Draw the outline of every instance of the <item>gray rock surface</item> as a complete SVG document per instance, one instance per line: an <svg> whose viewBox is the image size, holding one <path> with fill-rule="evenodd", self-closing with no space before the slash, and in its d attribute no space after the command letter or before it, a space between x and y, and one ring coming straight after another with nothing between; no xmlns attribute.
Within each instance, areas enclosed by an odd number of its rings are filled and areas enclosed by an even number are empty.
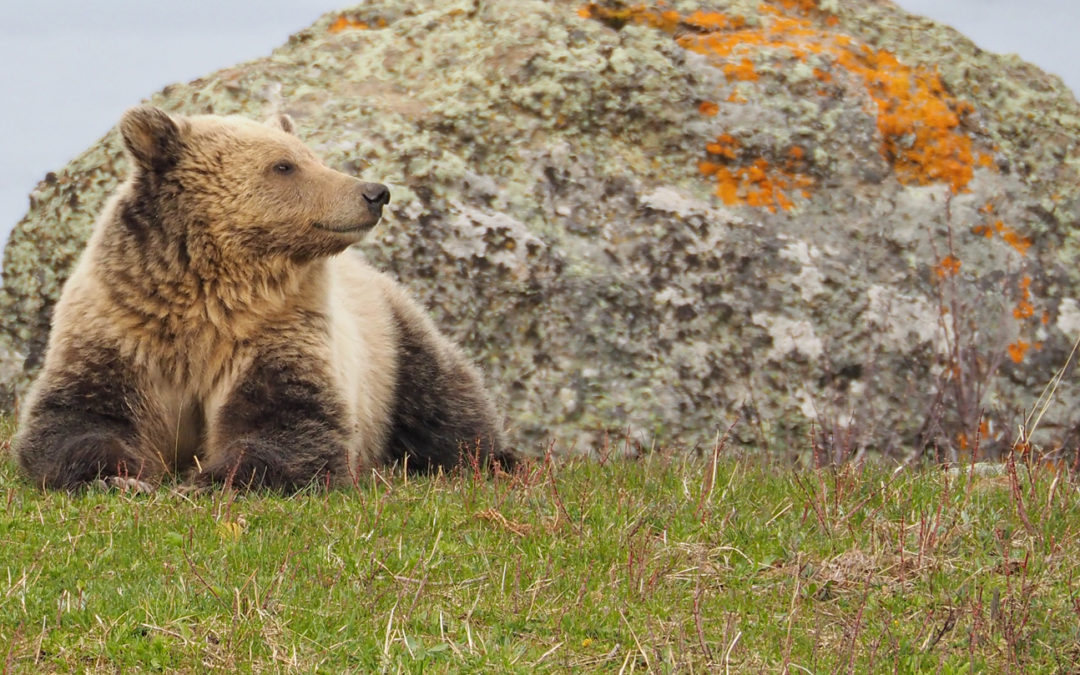
<svg viewBox="0 0 1080 675"><path fill-rule="evenodd" d="M670 2L655 11L612 4L510 0L497 3L387 0L327 15L269 56L160 91L148 101L177 113L292 114L303 137L335 167L392 185L391 212L365 248L371 259L409 285L484 368L522 447L588 450L611 440L707 447L732 424L735 440L753 447L840 457L869 450L905 457L928 448L948 456L964 455L979 436L980 453L994 453L1014 442L1023 419L1080 335L1080 275L1077 271L1080 109L1060 80L1014 58L985 53L953 30L905 13L886 0ZM12 406L39 365L51 308L102 204L125 169L112 132L70 164L41 181L5 252L0 309L0 390ZM1075 449L1078 387L1066 376L1032 439L1044 449Z"/></svg>

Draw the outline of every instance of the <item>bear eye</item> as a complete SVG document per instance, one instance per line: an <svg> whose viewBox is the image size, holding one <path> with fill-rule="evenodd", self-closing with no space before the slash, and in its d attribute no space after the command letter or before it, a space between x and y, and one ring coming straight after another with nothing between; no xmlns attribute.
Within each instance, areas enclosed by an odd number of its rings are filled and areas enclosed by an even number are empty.
<svg viewBox="0 0 1080 675"><path fill-rule="evenodd" d="M296 166L291 161L283 160L276 163L273 168L274 172L280 175L287 175L291 174L296 170Z"/></svg>

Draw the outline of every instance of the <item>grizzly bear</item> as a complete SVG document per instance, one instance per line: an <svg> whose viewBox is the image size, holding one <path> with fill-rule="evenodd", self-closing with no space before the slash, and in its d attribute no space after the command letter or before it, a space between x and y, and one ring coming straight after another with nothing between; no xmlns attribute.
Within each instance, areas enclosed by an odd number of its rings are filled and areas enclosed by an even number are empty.
<svg viewBox="0 0 1080 675"><path fill-rule="evenodd" d="M264 124L241 118L212 116L173 117L152 106L127 110L118 127L130 165L129 176L101 213L89 242L56 305L43 368L25 400L13 451L26 475L43 487L72 489L91 482L149 489L167 475L190 478L197 486L219 483L292 491L308 485L342 485L379 464L399 463L415 470L450 469L467 457L485 462L509 461L499 417L477 371L397 283L368 266L351 247L375 226L390 198L388 188L331 170L295 136L291 118L277 115Z"/></svg>

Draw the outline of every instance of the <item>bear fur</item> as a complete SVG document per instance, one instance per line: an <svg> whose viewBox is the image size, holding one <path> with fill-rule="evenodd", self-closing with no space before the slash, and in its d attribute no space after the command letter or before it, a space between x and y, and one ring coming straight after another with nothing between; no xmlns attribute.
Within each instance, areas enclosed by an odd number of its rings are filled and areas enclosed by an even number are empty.
<svg viewBox="0 0 1080 675"><path fill-rule="evenodd" d="M356 252L347 250L375 226L390 195L385 186L360 181L329 168L295 136L288 116L277 116L264 124L236 117L175 117L145 105L126 112L119 125L131 172L100 215L87 247L56 304L43 369L24 402L13 451L26 475L44 487L72 489L99 479L153 486L164 476L190 474L192 481L295 490L310 484L335 485L349 482L375 465L398 462L420 471L454 467L468 454L482 461L509 461L498 415L476 370L397 283L368 266Z"/></svg>

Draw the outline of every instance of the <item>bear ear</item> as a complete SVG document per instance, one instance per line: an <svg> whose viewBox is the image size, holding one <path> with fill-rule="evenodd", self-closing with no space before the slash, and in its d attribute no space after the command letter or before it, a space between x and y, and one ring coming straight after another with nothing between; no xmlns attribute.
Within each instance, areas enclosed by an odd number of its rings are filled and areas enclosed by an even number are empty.
<svg viewBox="0 0 1080 675"><path fill-rule="evenodd" d="M276 114L268 118L265 123L266 125L283 131L289 134L295 135L295 124L292 118L286 114Z"/></svg>
<svg viewBox="0 0 1080 675"><path fill-rule="evenodd" d="M140 169L151 171L164 169L174 164L179 152L181 143L180 129L175 120L162 110L151 106L138 106L125 112L119 125L125 148Z"/></svg>

